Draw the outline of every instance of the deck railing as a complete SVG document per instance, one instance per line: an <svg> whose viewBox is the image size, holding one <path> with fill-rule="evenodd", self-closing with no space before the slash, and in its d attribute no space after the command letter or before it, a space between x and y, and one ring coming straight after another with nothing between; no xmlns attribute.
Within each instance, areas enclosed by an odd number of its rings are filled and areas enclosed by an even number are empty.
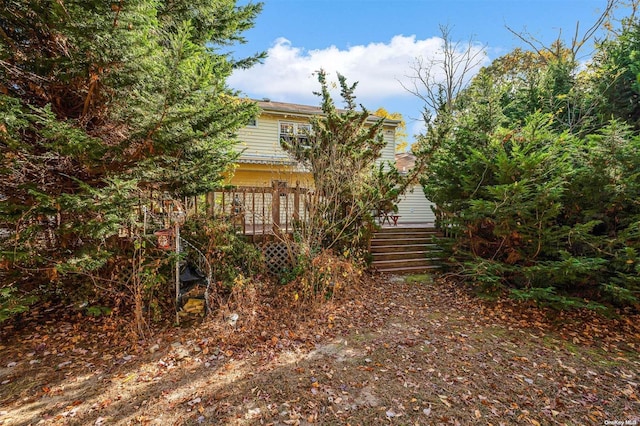
<svg viewBox="0 0 640 426"><path fill-rule="evenodd" d="M205 211L209 217L227 220L236 228L239 233L250 236L257 236L292 232L295 221L305 221L310 217L308 208L310 197L314 196L313 191L299 186L288 186L281 183L275 183L270 187L244 187L240 186L227 189L222 189L210 192L203 198L192 197L187 199L185 207L190 214Z"/></svg>

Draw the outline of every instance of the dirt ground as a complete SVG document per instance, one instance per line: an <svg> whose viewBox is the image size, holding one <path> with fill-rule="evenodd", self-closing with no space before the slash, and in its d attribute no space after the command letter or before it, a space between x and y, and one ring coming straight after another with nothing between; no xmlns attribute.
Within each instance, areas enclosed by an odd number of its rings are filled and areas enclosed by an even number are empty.
<svg viewBox="0 0 640 426"><path fill-rule="evenodd" d="M154 332L153 338L142 341L132 340L126 326L108 318L95 319L72 314L49 318L46 309L30 313L33 320L21 324L3 325L0 347L0 425L9 425L377 425L433 425L437 424L526 425L640 424L640 355L640 319L636 316L606 318L584 311L565 313L519 304L509 300L487 301L474 297L443 278L417 277L376 277L324 304L285 310L278 295L248 297L238 309L238 322L229 321L227 312L187 327L169 327Z"/></svg>

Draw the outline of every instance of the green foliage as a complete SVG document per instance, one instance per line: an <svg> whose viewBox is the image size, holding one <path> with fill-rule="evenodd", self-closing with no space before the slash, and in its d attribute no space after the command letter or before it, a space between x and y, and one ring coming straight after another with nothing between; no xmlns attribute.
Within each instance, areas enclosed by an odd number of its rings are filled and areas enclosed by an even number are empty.
<svg viewBox="0 0 640 426"><path fill-rule="evenodd" d="M338 111L331 96L325 72L321 70L317 76L322 90L316 94L321 97L323 115L312 118L311 123L312 130L308 138L294 138L281 141L282 147L296 160L311 170L314 179L315 193L311 200L309 222L299 223L297 231L303 241L305 256L310 251L317 251L321 248L332 248L340 252L365 246L371 232L375 211L387 208L395 201L406 184L393 164L385 164L379 160L386 143L382 131L385 119L372 120L368 111L362 105L360 111L356 109L354 90L357 84L348 85L344 76L337 74L345 109Z"/></svg>
<svg viewBox="0 0 640 426"><path fill-rule="evenodd" d="M181 231L183 236L203 249L203 252L211 264L213 279L224 293L229 291L240 278L241 282L246 277L259 278L264 272L265 263L262 252L253 244L237 233L232 224L227 221L216 221L201 217L190 219Z"/></svg>
<svg viewBox="0 0 640 426"><path fill-rule="evenodd" d="M0 240L0 261L9 262L10 274L19 274L31 289L53 287L62 284L75 288L79 282L110 282L116 287L129 279L125 272L130 266L132 240L117 237L120 231L136 227L136 208L145 204L150 193L161 191L175 198L202 193L219 186L223 174L236 157L234 132L258 112L255 104L238 98L237 93L225 84L234 68L252 66L262 55L235 60L219 49L244 41L240 34L251 26L262 5L236 6L235 0L205 1L171 1L139 0L115 3L95 0L58 2L17 0L6 2L0 10L0 116L0 232L9 229L12 237ZM72 278L89 275L95 280Z"/></svg>
<svg viewBox="0 0 640 426"><path fill-rule="evenodd" d="M603 120L619 119L633 126L635 130L640 130L640 22L637 17L634 19L628 18L622 22L622 31L618 37L602 42L591 66L594 82L597 86L602 99L597 108Z"/></svg>
<svg viewBox="0 0 640 426"><path fill-rule="evenodd" d="M0 324L6 320L11 318L17 314L28 311L30 305L34 303L37 299L35 296L28 296L20 295L15 287L9 286L0 288Z"/></svg>
<svg viewBox="0 0 640 426"><path fill-rule="evenodd" d="M106 316L111 314L112 310L111 308L105 306L101 306L97 305L99 306L90 306L86 308L86 311L87 315L94 317Z"/></svg>
<svg viewBox="0 0 640 426"><path fill-rule="evenodd" d="M557 295L555 287L535 287L525 290L511 289L510 294L514 299L522 301L532 301L538 304L552 307L560 309L573 308L584 308L603 311L607 308L603 305L595 302L587 302L581 299Z"/></svg>
<svg viewBox="0 0 640 426"><path fill-rule="evenodd" d="M620 38L603 44L594 65L581 73L559 43L551 56L535 58L543 53L516 52L497 61L479 74L454 104L456 109L450 115L438 116L423 139L419 153L426 166L422 181L426 196L437 204L438 225L456 238L449 255L458 261L458 274L485 292L509 291L514 297L565 307L601 308L601 304L584 299L623 305L638 305L640 293L640 268L638 264L640 248L640 205L636 194L640 194L640 138L633 115L616 107L622 93L612 97L605 79L613 74L610 55L634 58L637 26L627 25ZM616 112L617 121L603 122L603 106ZM626 103L636 95L626 91Z"/></svg>

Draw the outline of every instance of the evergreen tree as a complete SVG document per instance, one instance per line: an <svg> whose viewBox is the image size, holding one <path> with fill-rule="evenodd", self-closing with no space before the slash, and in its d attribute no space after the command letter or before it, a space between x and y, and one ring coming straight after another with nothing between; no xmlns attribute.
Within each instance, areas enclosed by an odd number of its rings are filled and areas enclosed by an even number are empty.
<svg viewBox="0 0 640 426"><path fill-rule="evenodd" d="M316 194L312 202L309 223L301 223L299 231L311 251L326 248L334 248L341 251L362 248L365 244L373 223L373 216L376 211L395 201L406 183L393 165L379 161L386 143L382 131L385 118L374 119L365 108L357 109L354 92L357 84L348 85L344 76L338 74L341 95L345 103L345 109L337 109L330 93L326 73L322 70L317 73L321 91L314 93L322 98L322 115L311 118L311 131L307 138L294 138L282 141L282 146L294 159L308 168L313 176Z"/></svg>
<svg viewBox="0 0 640 426"><path fill-rule="evenodd" d="M134 0L128 2L25 0L14 0L4 3L0 13L0 227L11 235L0 238L2 260L13 272L5 281L14 286L42 281L48 289L66 271L98 273L121 244L115 236L134 219L133 208L149 190L164 191L172 197L201 193L217 186L222 174L234 158L234 132L256 114L256 106L240 99L224 82L234 68L252 66L262 55L234 61L222 48L243 41L241 33L252 25L261 5L236 6L233 0L160 1ZM113 278L120 267L110 263L109 278Z"/></svg>
<svg viewBox="0 0 640 426"><path fill-rule="evenodd" d="M611 301L624 304L636 302L640 289L640 206L637 200L640 189L640 135L632 131L629 125L614 121L597 132L587 136L573 155L575 169L564 202L565 207L562 222L573 230L567 249L576 256L600 260L602 266L597 274L591 276L594 292Z"/></svg>
<svg viewBox="0 0 640 426"><path fill-rule="evenodd" d="M636 17L633 19L629 18L623 21L621 34L616 38L605 41L601 44L592 64L594 82L602 96L602 101L599 105L600 118L605 122L612 119L619 119L633 126L635 130L640 130L640 18Z"/></svg>
<svg viewBox="0 0 640 426"><path fill-rule="evenodd" d="M458 267L458 274L486 290L509 290L513 296L567 306L597 306L583 301L588 299L626 305L637 304L640 285L640 225L637 198L640 173L640 150L635 122L627 109L617 107L624 91L611 99L607 91L612 86L600 78L610 75L611 62L597 62L579 74L569 58L559 53L542 60L539 53L517 52L502 58L480 72L455 101L453 113L439 115L421 142L421 154L425 167L423 183L426 196L437 204L438 225L456 238L450 252ZM623 46L616 56L634 58L634 46L628 42L629 34L623 33L622 40L612 40L601 47ZM604 123L602 114L607 108L628 121ZM603 51L597 57L608 57ZM634 87L629 78L627 87Z"/></svg>

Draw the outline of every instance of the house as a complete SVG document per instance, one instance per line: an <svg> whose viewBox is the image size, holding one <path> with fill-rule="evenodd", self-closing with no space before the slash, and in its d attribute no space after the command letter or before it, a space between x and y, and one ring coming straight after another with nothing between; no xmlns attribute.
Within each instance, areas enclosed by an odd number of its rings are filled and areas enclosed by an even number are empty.
<svg viewBox="0 0 640 426"><path fill-rule="evenodd" d="M305 217L304 202L298 188L314 188L311 172L292 159L282 148L280 142L284 138L306 138L311 130L310 117L323 113L319 107L273 101L266 99L257 102L261 110L260 116L238 131L241 153L234 172L226 182L234 188L226 197L214 201L228 214L242 216L240 221L245 233L254 234L276 226L282 229L290 229L293 219ZM421 189L405 196L399 205L400 223L419 222L432 222L433 214L426 199L420 200ZM383 126L383 135L386 145L378 162L396 163L395 146L395 135L399 120L385 119ZM370 116L372 125L379 117Z"/></svg>
<svg viewBox="0 0 640 426"><path fill-rule="evenodd" d="M241 142L240 147L243 150L234 173L230 180L230 185L241 186L270 187L275 183L288 186L294 186L298 183L304 187L313 187L311 174L301 166L291 159L281 147L280 143L281 139L290 137L305 138L311 129L309 118L315 115L322 114L321 108L317 107L297 104L276 102L266 99L260 101L256 101L261 109L261 114L252 122L238 131L238 138ZM395 162L395 131L399 121L386 119L383 130L387 145L382 154L381 161ZM373 124L379 117L371 116L370 119Z"/></svg>
<svg viewBox="0 0 640 426"><path fill-rule="evenodd" d="M402 223L408 224L415 223L425 224L425 223L433 225L435 222L435 214L432 207L436 206L425 197L422 187L417 181L411 184L400 198L398 204L398 214L401 218ZM410 153L399 153L395 155L396 167L401 174L407 175L415 167L416 157Z"/></svg>

